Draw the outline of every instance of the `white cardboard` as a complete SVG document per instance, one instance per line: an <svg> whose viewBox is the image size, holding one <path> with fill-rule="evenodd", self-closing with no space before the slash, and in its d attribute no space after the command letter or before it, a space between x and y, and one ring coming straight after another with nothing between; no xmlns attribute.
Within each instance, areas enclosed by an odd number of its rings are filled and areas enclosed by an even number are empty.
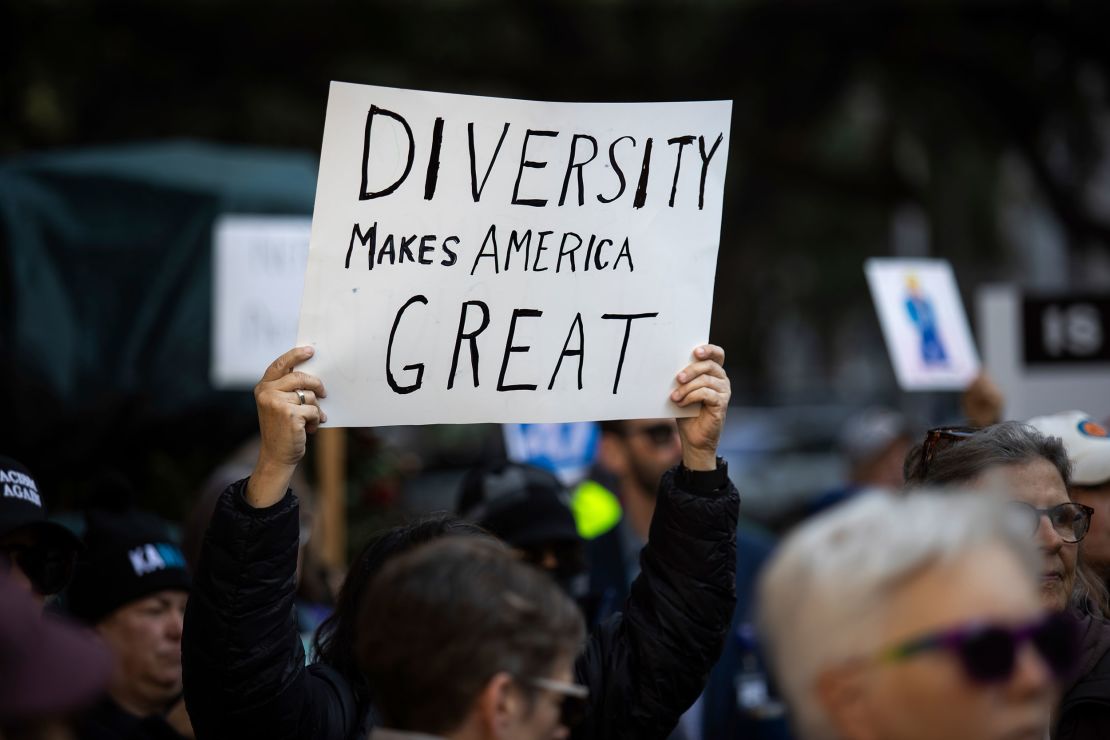
<svg viewBox="0 0 1110 740"><path fill-rule="evenodd" d="M298 341L318 349L304 369L324 379L329 426L494 422L557 422L689 415L668 401L676 373L691 361L692 348L707 341L729 139L731 102L596 104L548 103L413 91L333 82L329 94ZM488 306L489 324L477 337L479 387L473 387L470 342L461 341L453 387L448 386L463 303L471 302L463 332L473 332L483 324L479 301ZM536 390L498 390L514 308L541 311L543 315L518 318L502 386L536 385ZM634 208L648 138L653 147L642 206ZM582 389L577 388L579 356L564 355L557 377L551 382L565 344L570 352L580 345L576 315L581 313ZM531 234L527 264L521 251L509 253L510 233ZM573 141L576 163L589 159L591 144L581 134L597 140L597 158L567 175ZM433 165L432 142L437 118L443 119L438 168ZM576 240L568 232L583 238L571 272L569 255L559 260L564 237L568 255ZM592 234L603 256L583 269ZM406 127L380 108L404 118L415 142L411 165ZM613 391L627 327L629 334L618 387ZM496 229L497 270L490 254L490 226ZM390 194L367 198L397 182L408 167L409 174ZM401 260L400 239L413 237L408 256ZM659 314L630 321L602 315ZM469 123L474 123L474 167L470 155ZM397 262L392 263L385 245L391 234ZM543 207L513 203L517 200L547 200ZM615 200L620 184L610 148L626 184ZM527 130L557 132L556 136L526 135ZM438 177L427 200L430 169ZM398 390L389 384L387 359ZM362 241L376 223L374 240ZM670 139L693 137L686 146ZM584 187L579 205L578 173ZM522 160L546 165L521 167ZM698 206L704 168L704 196Z"/></svg>
<svg viewBox="0 0 1110 740"><path fill-rule="evenodd" d="M906 391L947 390L964 390L978 374L980 367L978 355L950 264L946 260L874 258L865 262L865 270L892 363L900 386Z"/></svg>
<svg viewBox="0 0 1110 740"><path fill-rule="evenodd" d="M295 341L308 252L311 219L301 216L226 215L217 219L213 236L213 317L210 377L213 386L223 389L249 389L258 382L269 363L292 346Z"/></svg>

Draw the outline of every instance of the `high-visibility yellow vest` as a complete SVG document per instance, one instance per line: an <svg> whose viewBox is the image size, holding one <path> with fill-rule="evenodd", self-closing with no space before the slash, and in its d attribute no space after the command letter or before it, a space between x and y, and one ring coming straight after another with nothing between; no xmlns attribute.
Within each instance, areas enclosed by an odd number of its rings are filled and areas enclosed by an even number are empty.
<svg viewBox="0 0 1110 740"><path fill-rule="evenodd" d="M578 533L583 539L592 540L606 533L618 524L622 516L622 508L616 495L595 481L587 480L579 484L571 494L571 507L576 523Z"/></svg>

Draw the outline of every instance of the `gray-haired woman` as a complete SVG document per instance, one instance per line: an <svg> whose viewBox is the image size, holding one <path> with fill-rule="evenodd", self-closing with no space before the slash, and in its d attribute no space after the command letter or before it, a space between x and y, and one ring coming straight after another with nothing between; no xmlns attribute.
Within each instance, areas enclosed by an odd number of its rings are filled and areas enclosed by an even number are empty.
<svg viewBox="0 0 1110 740"><path fill-rule="evenodd" d="M1076 656L1072 626L1062 614L1046 614L1039 593L1040 554L1023 529L1005 515L1004 505L988 496L927 493L904 497L876 492L862 495L804 523L784 540L762 576L759 595L759 622L780 687L790 706L794 729L801 740L1045 740L1063 675L1068 674Z"/></svg>
<svg viewBox="0 0 1110 740"><path fill-rule="evenodd" d="M1055 740L1110 738L1110 624L1106 621L1108 602L1105 586L1079 562L1078 544L1089 528L1092 510L1070 500L1067 489L1071 467L1060 439L1044 436L1031 427L1017 422L1005 422L977 430L965 428L941 428L928 431L925 440L908 454L905 467L907 488L957 485L966 488L1003 491L1015 504L1014 510L1028 519L1030 535L1034 537L1042 554L1041 595L1044 607L1057 612L1070 611L1080 620L1083 637L1083 658L1074 683L1065 687L1063 700L1056 714Z"/></svg>

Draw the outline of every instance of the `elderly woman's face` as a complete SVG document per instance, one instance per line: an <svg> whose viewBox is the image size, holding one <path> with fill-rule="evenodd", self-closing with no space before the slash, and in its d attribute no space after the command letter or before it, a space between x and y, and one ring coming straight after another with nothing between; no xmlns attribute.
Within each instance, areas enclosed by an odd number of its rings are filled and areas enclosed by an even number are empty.
<svg viewBox="0 0 1110 740"><path fill-rule="evenodd" d="M1056 467L1044 458L1020 465L999 466L987 471L971 484L976 488L991 488L1003 491L1011 498L1040 509L1050 508L1070 501L1066 487ZM1053 528L1046 516L1042 516L1034 536L1043 555L1043 565L1040 583L1042 602L1051 611L1062 612L1067 608L1075 584L1078 547L1076 543L1065 543Z"/></svg>
<svg viewBox="0 0 1110 740"><path fill-rule="evenodd" d="M1056 683L1047 664L1027 640L1018 646L1013 671L1005 679L985 684L969 677L955 652L944 649L930 649L893 661L871 661L850 670L854 675L827 678L822 700L841 737L854 740L1043 740L1047 735L1051 711L1058 696ZM878 652L929 635L980 623L1012 628L1037 620L1043 613L1034 583L1014 554L1000 545L986 544L955 559L926 567L890 595L875 645Z"/></svg>

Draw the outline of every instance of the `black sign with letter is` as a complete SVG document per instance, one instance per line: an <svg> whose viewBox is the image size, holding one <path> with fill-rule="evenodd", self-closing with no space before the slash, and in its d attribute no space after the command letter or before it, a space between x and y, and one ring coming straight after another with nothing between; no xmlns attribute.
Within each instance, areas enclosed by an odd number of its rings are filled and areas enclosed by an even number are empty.
<svg viewBox="0 0 1110 740"><path fill-rule="evenodd" d="M1022 314L1024 345L1024 360L1027 365L1086 364L1110 364L1110 295L1091 295L1071 294L1071 295L1023 297Z"/></svg>

